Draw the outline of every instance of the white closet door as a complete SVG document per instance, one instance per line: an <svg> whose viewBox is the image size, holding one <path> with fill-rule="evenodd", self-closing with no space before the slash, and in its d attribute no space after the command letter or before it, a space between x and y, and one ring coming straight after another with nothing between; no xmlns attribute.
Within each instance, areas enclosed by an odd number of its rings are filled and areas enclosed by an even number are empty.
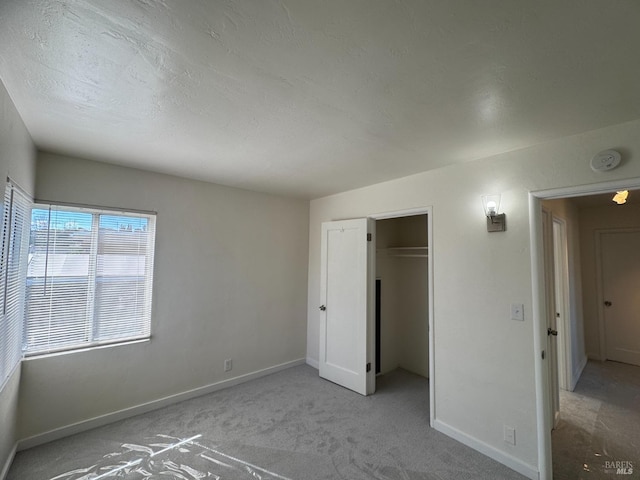
<svg viewBox="0 0 640 480"><path fill-rule="evenodd" d="M372 262L375 245L373 241L368 241L368 234L373 234L374 222L368 219L357 219L322 223L321 262L320 348L319 361L320 376L326 379L364 395L373 393L375 379L372 367L373 313L372 303L374 291L372 285L373 277Z"/></svg>

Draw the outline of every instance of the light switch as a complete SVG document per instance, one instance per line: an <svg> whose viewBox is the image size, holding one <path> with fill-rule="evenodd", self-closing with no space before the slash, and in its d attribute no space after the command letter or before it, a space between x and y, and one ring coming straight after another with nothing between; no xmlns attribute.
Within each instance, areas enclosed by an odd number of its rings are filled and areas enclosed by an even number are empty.
<svg viewBox="0 0 640 480"><path fill-rule="evenodd" d="M505 425L504 426L504 441L509 444L514 445L516 444L515 428Z"/></svg>
<svg viewBox="0 0 640 480"><path fill-rule="evenodd" d="M520 321L524 321L524 308L523 304L511 304L511 319L513 320Z"/></svg>

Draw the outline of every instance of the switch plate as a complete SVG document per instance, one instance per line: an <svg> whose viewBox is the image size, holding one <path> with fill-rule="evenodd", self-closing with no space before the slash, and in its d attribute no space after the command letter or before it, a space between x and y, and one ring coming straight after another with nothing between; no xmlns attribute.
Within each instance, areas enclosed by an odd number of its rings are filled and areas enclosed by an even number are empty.
<svg viewBox="0 0 640 480"><path fill-rule="evenodd" d="M511 304L511 319L517 321L524 321L524 308L523 304Z"/></svg>
<svg viewBox="0 0 640 480"><path fill-rule="evenodd" d="M509 444L514 445L516 444L515 428L505 425L504 425L504 441Z"/></svg>
<svg viewBox="0 0 640 480"><path fill-rule="evenodd" d="M232 370L232 359L226 359L224 362L224 371L227 372Z"/></svg>

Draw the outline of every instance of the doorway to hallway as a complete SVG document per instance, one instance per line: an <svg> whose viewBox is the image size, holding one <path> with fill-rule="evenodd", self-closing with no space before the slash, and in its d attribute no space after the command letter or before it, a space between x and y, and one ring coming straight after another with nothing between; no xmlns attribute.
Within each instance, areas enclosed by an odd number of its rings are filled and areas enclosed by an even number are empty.
<svg viewBox="0 0 640 480"><path fill-rule="evenodd" d="M567 259L570 281L565 286L565 293L570 307L564 315L565 322L558 321L558 339L569 326L567 338L570 348L565 356L567 363L565 370L557 370L559 379L566 372L568 390L559 389L559 415L562 420L565 407L562 400L572 389L578 380L586 362L585 352L591 358L600 360L606 358L605 349L599 347L602 337L597 312L603 308L604 299L598 298L596 280L600 274L596 269L595 230L604 226L613 228L613 222L620 221L637 224L640 215L628 215L626 221L622 212L638 209L640 205L628 205L611 212L613 192L625 188L631 189L640 187L640 178L597 185L574 187L532 193L530 197L532 256L532 265L534 285L534 330L537 361L536 366L538 401L539 468L543 479L551 478L553 470L552 459L559 455L554 449L552 457L552 427L556 418L553 405L553 368L549 363L550 358L548 345L549 315L548 305L556 305L553 314L562 314L562 303L553 303L545 272L542 205L548 206L548 202L559 202L558 215L567 222ZM554 435L562 425L561 419Z"/></svg>

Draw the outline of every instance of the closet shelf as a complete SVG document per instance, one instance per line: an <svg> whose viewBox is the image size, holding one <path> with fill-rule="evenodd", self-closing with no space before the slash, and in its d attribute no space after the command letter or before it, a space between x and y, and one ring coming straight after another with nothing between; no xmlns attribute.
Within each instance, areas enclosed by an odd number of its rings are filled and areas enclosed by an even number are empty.
<svg viewBox="0 0 640 480"><path fill-rule="evenodd" d="M385 253L390 256L397 257L407 257L428 258L428 246L416 246L414 247L390 247L377 249L377 253Z"/></svg>

